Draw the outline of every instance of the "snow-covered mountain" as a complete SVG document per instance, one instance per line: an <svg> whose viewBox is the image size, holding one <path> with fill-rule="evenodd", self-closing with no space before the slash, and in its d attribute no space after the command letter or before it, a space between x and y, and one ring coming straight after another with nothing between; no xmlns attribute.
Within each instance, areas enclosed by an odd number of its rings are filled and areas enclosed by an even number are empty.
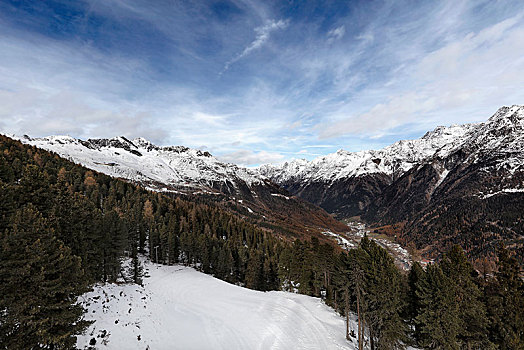
<svg viewBox="0 0 524 350"><path fill-rule="evenodd" d="M502 107L486 122L482 123L459 125L453 125L448 127L440 126L434 130L426 133L423 137L413 140L402 140L379 150L371 150L356 152L349 152L341 149L335 153L319 157L311 161L300 159L278 165L269 164L259 167L259 173L279 183L285 183L289 181L299 181L304 182L321 180L331 182L350 177L357 177L363 175L381 173L397 178L413 167L436 156L444 158L458 148L469 146L512 153L521 152L523 148L523 141L524 106L515 105L511 107Z"/></svg>
<svg viewBox="0 0 524 350"><path fill-rule="evenodd" d="M123 136L109 139L89 139L85 141L67 136L52 136L40 138L32 138L26 135L22 137L13 137L24 143L56 153L62 157L93 170L115 177L122 178L152 190L179 195L199 196L218 203L233 212L251 218L264 226L272 228L279 227L284 232L291 232L297 235L315 231L321 232L325 229L339 231L345 229L343 225L335 220L322 209L314 205L292 195L262 175L255 171L220 161L207 152L180 146L157 146L142 138L130 140Z"/></svg>
<svg viewBox="0 0 524 350"><path fill-rule="evenodd" d="M314 181L321 181L334 182L341 179L379 173L394 177L398 177L418 163L433 156L438 152L442 154L451 150L461 143L462 138L478 126L474 124L467 124L465 125L454 125L450 127L438 127L434 131L426 133L422 138L408 141L402 140L380 150L371 150L356 152L350 152L341 149L335 153L319 157L311 161L298 159L278 165L269 164L259 167L259 173L278 183L285 183L289 181L299 181L303 182Z"/></svg>
<svg viewBox="0 0 524 350"><path fill-rule="evenodd" d="M341 218L360 216L373 225L394 225L395 229L387 228L405 242L415 241L419 247L436 254L452 244L459 243L478 255L491 254L500 240L524 250L524 222L521 214L524 210L524 106L502 107L484 123L439 127L416 140L400 141L381 150L356 152L341 151L310 161L298 160L278 165L267 165L260 167L259 171L294 194L320 206Z"/></svg>
<svg viewBox="0 0 524 350"><path fill-rule="evenodd" d="M499 155L498 166L514 170L520 169L524 163L524 106L515 105L511 107L501 107L487 122L473 124L441 126L419 138L414 140L402 140L382 149L354 152L340 150L335 153L319 157L311 161L299 159L277 165L270 164L261 166L258 170L261 175L267 177L291 192L324 207L328 211L344 216L358 215L370 202L371 198L380 193L384 187L389 185L412 169L437 159L445 159L459 150L468 150L468 155L480 161L480 154L493 153ZM450 166L444 165L439 170L441 177L439 186L450 170ZM345 204L337 200L342 197L348 199Z"/></svg>
<svg viewBox="0 0 524 350"><path fill-rule="evenodd" d="M163 191L181 191L189 193L199 191L219 192L230 194L235 194L241 186L261 185L268 180L264 177L250 170L231 164L221 162L207 152L180 146L159 147L142 138L130 140L122 136L109 139L89 139L85 141L66 136L53 136L41 138L32 138L25 136L19 140L25 143L57 153L63 157L92 169L112 176L134 181L152 189Z"/></svg>

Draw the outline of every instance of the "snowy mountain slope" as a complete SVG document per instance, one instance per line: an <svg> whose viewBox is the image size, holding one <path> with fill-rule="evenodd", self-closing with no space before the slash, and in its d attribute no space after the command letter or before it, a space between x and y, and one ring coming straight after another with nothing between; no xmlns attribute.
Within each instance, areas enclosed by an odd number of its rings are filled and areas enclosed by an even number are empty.
<svg viewBox="0 0 524 350"><path fill-rule="evenodd" d="M496 161L499 168L506 168L511 172L521 169L524 164L524 106L515 105L511 107L502 107L486 122L482 123L439 127L416 140L400 141L383 149L357 152L349 152L341 150L335 153L317 158L311 161L295 160L278 165L263 165L258 169L260 174L269 178L292 193L321 206L329 212L335 213L342 217L347 217L361 214L366 207L390 185L409 171L433 162L437 159L442 160L441 164L435 166L438 177L433 184L432 193L441 185L454 163L469 161L480 161L488 155L497 157ZM461 152L469 154L465 159L460 156Z"/></svg>
<svg viewBox="0 0 524 350"><path fill-rule="evenodd" d="M338 231L345 230L344 225L334 219L322 209L308 202L293 196L265 177L252 170L221 162L207 152L180 146L159 147L142 138L131 140L124 137L118 137L110 139L90 139L85 141L66 136L53 136L41 138L24 137L15 137L24 143L57 153L62 157L96 171L128 180L149 189L179 195L197 196L201 199L218 203L228 210L244 217L248 217L270 230L278 230L284 234L296 237L314 232L322 239L321 231L327 229Z"/></svg>
<svg viewBox="0 0 524 350"><path fill-rule="evenodd" d="M95 320L84 335L78 337L77 346L81 349L88 348L90 340L95 338L95 349L306 349L354 349L356 341L350 342L345 339L345 320L316 298L284 292L260 292L232 285L184 266L163 266L145 262L150 277L144 279L144 286L107 284L98 286L92 291L80 298L87 309L86 319ZM352 321L350 326L356 330L356 324Z"/></svg>
<svg viewBox="0 0 524 350"><path fill-rule="evenodd" d="M159 147L142 138L130 140L122 136L110 139L91 139L84 141L67 136L53 136L41 138L30 138L26 136L19 139L23 142L57 153L63 157L97 171L113 176L135 181L156 190L179 190L187 192L201 190L226 192L233 195L239 186L244 184L250 186L263 183L266 179L262 176L252 171L232 164L222 163L207 152L180 146Z"/></svg>

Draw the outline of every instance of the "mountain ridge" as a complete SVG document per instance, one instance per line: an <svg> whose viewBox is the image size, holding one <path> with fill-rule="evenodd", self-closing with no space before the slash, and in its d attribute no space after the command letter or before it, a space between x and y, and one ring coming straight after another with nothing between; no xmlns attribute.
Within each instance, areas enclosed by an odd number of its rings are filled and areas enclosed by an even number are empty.
<svg viewBox="0 0 524 350"><path fill-rule="evenodd" d="M278 165L263 165L256 169L248 169L232 164L221 162L210 153L181 146L157 146L142 138L128 139L122 136L109 139L89 139L85 141L66 136L54 136L43 138L22 137L20 141L49 150L94 170L139 183L152 190L176 194L210 196L244 216L255 217L262 224L272 228L273 223L266 222L267 217L275 218L281 227L290 224L294 233L328 227L342 233L345 228L330 217L327 212L341 219L357 216L376 227L385 226L397 227L391 232L404 245L413 240L417 247L432 256L456 243L471 246L475 256L494 253L496 241L511 242L521 249L524 238L524 224L515 210L524 210L524 178L524 106L514 105L510 107L502 107L485 122L435 128L416 140L401 140L380 150L350 152L343 150L310 161L295 160ZM483 237L480 243L474 232Z"/></svg>
<svg viewBox="0 0 524 350"><path fill-rule="evenodd" d="M416 140L400 141L379 151L339 152L318 158L310 162L301 160L277 166L261 166L260 172L294 194L320 206L340 219L359 217L382 232L394 235L401 244L406 245L413 242L429 256L434 258L454 244L459 244L466 248L474 258L494 254L497 245L502 242L515 248L522 260L524 256L524 224L520 213L524 211L524 106L501 107L487 122L446 127L438 127Z"/></svg>
<svg viewBox="0 0 524 350"><path fill-rule="evenodd" d="M334 219L322 209L302 199L295 197L263 176L251 170L220 161L208 152L181 146L157 146L143 138L129 139L123 136L106 139L89 139L85 141L68 136L51 136L40 138L32 138L26 135L22 137L13 137L24 143L56 153L60 156L93 170L138 184L148 189L174 196L192 196L196 200L214 201L228 210L253 221L261 227L295 237L309 236L312 232L322 238L321 232L328 230L339 232L346 231L347 227Z"/></svg>
<svg viewBox="0 0 524 350"><path fill-rule="evenodd" d="M421 138L409 140L400 140L379 150L365 150L352 152L341 149L334 153L320 156L310 161L303 159L295 159L278 164L264 164L259 167L260 173L271 178L278 178L278 182L285 181L294 174L285 174L283 170L288 169L297 170L302 173L308 165L312 171L317 170L321 165L338 162L347 167L330 170L332 172L319 172L309 177L318 179L324 175L324 179L334 179L328 175L334 173L338 170L342 171L335 178L347 176L357 176L365 173L382 172L389 175L394 174L400 169L409 170L412 164L437 154L442 157L462 143L457 138L470 136L470 134L486 125L498 124L502 126L522 126L522 121L524 117L524 105L514 105L510 107L503 106L486 122L462 124L453 124L449 126L437 126L434 130L426 132ZM398 164L394 160L404 160L405 164ZM394 154L402 155L395 158ZM380 157L386 158L384 162Z"/></svg>

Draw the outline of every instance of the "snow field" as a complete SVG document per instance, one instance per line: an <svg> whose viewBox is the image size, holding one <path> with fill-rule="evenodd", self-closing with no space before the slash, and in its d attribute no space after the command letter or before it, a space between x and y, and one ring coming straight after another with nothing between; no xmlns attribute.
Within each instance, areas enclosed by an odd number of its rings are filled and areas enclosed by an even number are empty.
<svg viewBox="0 0 524 350"><path fill-rule="evenodd" d="M317 298L285 292L259 292L230 284L183 266L163 266L146 262L148 277L144 279L144 286L108 284L96 286L94 290L80 298L87 310L86 319L95 321L84 334L78 337L77 346L82 349L87 349L92 338L96 340L95 349L265 349L355 349L356 342L351 343L345 339L345 324L343 318ZM351 327L356 330L356 324L352 320Z"/></svg>

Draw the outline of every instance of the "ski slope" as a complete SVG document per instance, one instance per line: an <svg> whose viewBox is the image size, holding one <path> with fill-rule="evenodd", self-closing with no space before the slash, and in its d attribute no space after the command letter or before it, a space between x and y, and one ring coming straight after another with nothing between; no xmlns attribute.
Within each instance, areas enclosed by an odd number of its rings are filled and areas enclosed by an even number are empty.
<svg viewBox="0 0 524 350"><path fill-rule="evenodd" d="M345 340L345 324L343 318L317 298L285 292L258 292L227 283L187 267L158 265L147 262L145 266L148 277L144 279L144 286L108 284L98 286L80 298L87 310L86 319L95 321L84 334L78 337L77 346L81 349L87 349L92 338L96 340L95 349L230 349L354 349L356 343ZM352 320L351 328L355 329L356 325Z"/></svg>

